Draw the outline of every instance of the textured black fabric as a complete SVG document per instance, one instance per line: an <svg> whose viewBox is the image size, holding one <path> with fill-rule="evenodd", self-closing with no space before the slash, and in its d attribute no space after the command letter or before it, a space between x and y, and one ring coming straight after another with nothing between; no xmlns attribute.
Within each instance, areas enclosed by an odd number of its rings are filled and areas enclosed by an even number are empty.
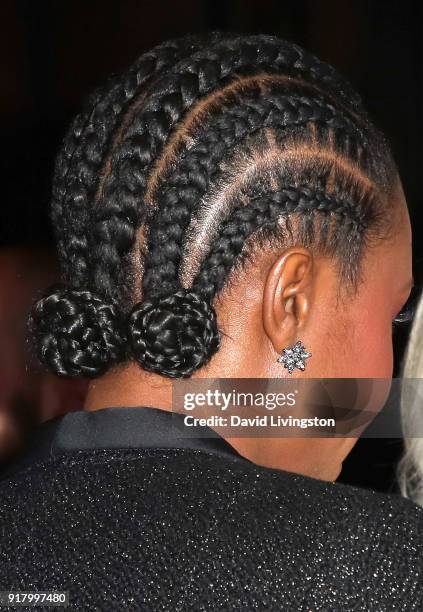
<svg viewBox="0 0 423 612"><path fill-rule="evenodd" d="M203 448L177 448L178 442L163 429L161 439L162 448L147 448L139 433L126 439L127 448L100 448L110 434L108 427L92 429L84 438L93 442L93 448L77 449L77 439L64 450L56 440L61 426L71 434L73 424L80 416L64 425L61 419L55 422L34 465L12 471L0 481L0 587L31 590L61 589L70 591L70 610L213 611L297 611L318 610L421 611L423 607L423 511L405 500L256 466L222 447L214 448L205 440ZM119 440L118 428L120 409L109 422ZM107 418L108 411L99 411L97 419ZM138 448L132 447L136 437Z"/></svg>

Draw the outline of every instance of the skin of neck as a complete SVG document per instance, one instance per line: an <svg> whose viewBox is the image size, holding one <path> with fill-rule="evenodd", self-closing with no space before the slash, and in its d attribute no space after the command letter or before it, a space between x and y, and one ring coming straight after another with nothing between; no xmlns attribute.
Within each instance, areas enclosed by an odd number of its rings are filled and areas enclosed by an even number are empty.
<svg viewBox="0 0 423 612"><path fill-rule="evenodd" d="M330 438L275 438L225 437L226 441L240 454L247 459L259 465L297 473L322 480L332 481L337 478L342 466L342 461L356 442L355 438L336 439ZM137 364L132 363L111 371L90 385L84 410L93 411L109 407L137 407L142 406L156 408L167 411L172 411L172 382L158 375L142 371ZM216 378L220 376L210 373L207 377Z"/></svg>

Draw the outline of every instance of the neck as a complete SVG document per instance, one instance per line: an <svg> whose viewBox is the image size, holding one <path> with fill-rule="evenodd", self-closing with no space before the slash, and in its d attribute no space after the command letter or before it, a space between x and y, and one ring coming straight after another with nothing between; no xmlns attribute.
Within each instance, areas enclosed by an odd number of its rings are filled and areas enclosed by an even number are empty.
<svg viewBox="0 0 423 612"><path fill-rule="evenodd" d="M323 480L334 481L338 476L342 466L342 461L357 440L349 438L264 438L246 437L238 438L225 436L226 441L230 444L243 456L256 464L275 469L288 471ZM168 411L172 411L172 381L161 376L143 371L135 364L129 364L114 369L90 384L84 407L88 412L111 407L150 407Z"/></svg>
<svg viewBox="0 0 423 612"><path fill-rule="evenodd" d="M154 407L170 411L172 410L172 381L158 375L142 371L137 364L132 363L112 369L100 378L91 382L86 399L84 409L88 411L93 411L109 407L137 407L141 406Z"/></svg>

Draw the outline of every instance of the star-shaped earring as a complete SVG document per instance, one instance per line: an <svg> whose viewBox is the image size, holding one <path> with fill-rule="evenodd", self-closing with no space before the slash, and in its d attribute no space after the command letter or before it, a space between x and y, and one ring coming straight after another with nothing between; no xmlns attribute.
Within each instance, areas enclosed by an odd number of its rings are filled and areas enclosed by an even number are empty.
<svg viewBox="0 0 423 612"><path fill-rule="evenodd" d="M282 354L278 357L277 361L283 364L290 374L296 368L303 371L305 370L305 360L312 356L311 353L307 352L302 342L301 341L297 341L294 346L283 349Z"/></svg>

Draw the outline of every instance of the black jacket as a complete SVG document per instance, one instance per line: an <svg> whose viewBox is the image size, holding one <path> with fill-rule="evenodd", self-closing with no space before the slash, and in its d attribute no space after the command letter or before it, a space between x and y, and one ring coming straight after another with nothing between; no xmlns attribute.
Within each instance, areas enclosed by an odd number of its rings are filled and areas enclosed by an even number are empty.
<svg viewBox="0 0 423 612"><path fill-rule="evenodd" d="M37 433L35 446L21 460L2 474L0 485L0 590L18 589L27 591L68 590L71 610L140 611L290 611L423 611L423 511L406 500L337 484L326 483L277 470L262 468L241 457L222 438L177 438L171 422L175 415L151 408L112 408L90 413L72 413L44 425Z"/></svg>

